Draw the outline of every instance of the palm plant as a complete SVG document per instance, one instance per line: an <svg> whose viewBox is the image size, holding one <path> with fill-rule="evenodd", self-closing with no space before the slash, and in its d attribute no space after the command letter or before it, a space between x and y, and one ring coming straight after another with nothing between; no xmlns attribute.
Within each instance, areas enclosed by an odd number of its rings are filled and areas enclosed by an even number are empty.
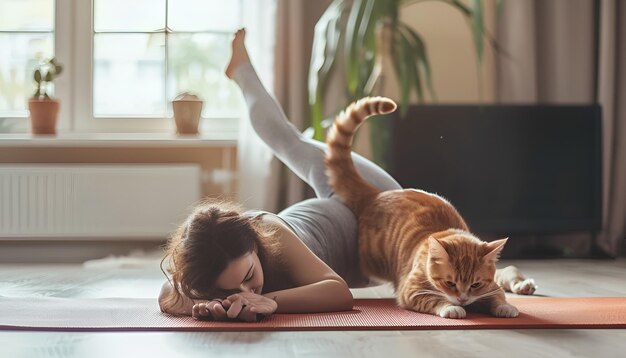
<svg viewBox="0 0 626 358"><path fill-rule="evenodd" d="M331 73L339 61L343 61L345 73L345 90L347 103L372 94L376 80L382 71L380 57L382 51L387 51L399 82L400 90L400 114L405 113L411 93L415 92L420 103L424 100L424 92L426 88L432 98L437 98L432 83L432 74L425 44L420 35L407 24L399 20L399 13L403 7L419 3L426 0L333 0L316 25L313 43L308 85L311 122L315 139L324 140L323 119L324 102L323 97ZM445 3L461 11L465 16L472 32L480 70L483 53L483 39L486 35L483 22L482 0L471 0L471 5L467 6L459 0L431 0ZM382 37L379 32L386 28L389 33ZM380 44L382 38L386 38L389 43Z"/></svg>

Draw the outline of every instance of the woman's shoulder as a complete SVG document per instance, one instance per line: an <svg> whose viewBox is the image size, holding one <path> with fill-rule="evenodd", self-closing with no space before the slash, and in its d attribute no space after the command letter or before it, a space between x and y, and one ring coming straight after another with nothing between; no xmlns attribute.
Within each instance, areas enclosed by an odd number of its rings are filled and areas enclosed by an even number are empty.
<svg viewBox="0 0 626 358"><path fill-rule="evenodd" d="M262 218L265 216L272 215L276 215L274 214L266 211L253 209L254 210L248 210L242 213L242 215L251 218Z"/></svg>
<svg viewBox="0 0 626 358"><path fill-rule="evenodd" d="M278 215L270 212L259 210L247 210L243 215L247 216L253 219L259 220L262 223L274 227L279 233L283 234L285 233L294 234L293 230L289 224L283 219Z"/></svg>

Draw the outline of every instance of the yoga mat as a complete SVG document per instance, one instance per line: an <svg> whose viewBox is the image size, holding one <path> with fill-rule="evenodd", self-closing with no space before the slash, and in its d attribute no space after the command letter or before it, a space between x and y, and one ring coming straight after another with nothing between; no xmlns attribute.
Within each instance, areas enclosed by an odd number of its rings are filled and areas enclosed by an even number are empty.
<svg viewBox="0 0 626 358"><path fill-rule="evenodd" d="M276 314L256 323L198 321L188 317L178 317L162 314L159 310L155 299L133 299L113 298L91 299L37 298L11 298L1 297L0 302L0 330L73 331L302 331L329 330L452 330L483 329L626 328L626 297L560 298L530 297L513 297L508 300L520 310L520 316L516 318L497 318L472 312L464 319L447 319L400 309L392 299L356 299L352 311L342 312L307 314Z"/></svg>

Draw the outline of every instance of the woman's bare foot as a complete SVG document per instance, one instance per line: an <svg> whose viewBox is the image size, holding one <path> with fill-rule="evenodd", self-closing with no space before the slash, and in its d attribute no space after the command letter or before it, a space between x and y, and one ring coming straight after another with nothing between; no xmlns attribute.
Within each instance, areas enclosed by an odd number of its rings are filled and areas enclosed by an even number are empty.
<svg viewBox="0 0 626 358"><path fill-rule="evenodd" d="M242 28L237 31L232 42L232 55L229 63L225 71L226 76L232 79L234 72L241 64L251 63L244 43L245 37L245 29Z"/></svg>

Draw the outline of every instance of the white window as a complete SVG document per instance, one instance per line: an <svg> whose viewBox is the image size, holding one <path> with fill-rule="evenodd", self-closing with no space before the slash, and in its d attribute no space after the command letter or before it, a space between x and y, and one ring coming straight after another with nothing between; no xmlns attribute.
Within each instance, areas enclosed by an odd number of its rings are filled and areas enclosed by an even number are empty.
<svg viewBox="0 0 626 358"><path fill-rule="evenodd" d="M18 0L0 0L0 71L0 118L7 118L0 125L0 131L28 131L26 101L34 90L32 72L39 60L55 56L64 66L64 73L55 80L55 96L62 100L58 132L173 132L171 101L180 92L193 92L204 100L202 130L217 131L234 131L243 106L237 87L222 74L230 55L230 39L237 28L244 26L248 29L248 44L257 68L266 82L271 78L275 0Z"/></svg>
<svg viewBox="0 0 626 358"><path fill-rule="evenodd" d="M33 72L39 61L45 58L51 58L54 54L54 0L0 0L0 117L27 117L26 99L34 93Z"/></svg>

